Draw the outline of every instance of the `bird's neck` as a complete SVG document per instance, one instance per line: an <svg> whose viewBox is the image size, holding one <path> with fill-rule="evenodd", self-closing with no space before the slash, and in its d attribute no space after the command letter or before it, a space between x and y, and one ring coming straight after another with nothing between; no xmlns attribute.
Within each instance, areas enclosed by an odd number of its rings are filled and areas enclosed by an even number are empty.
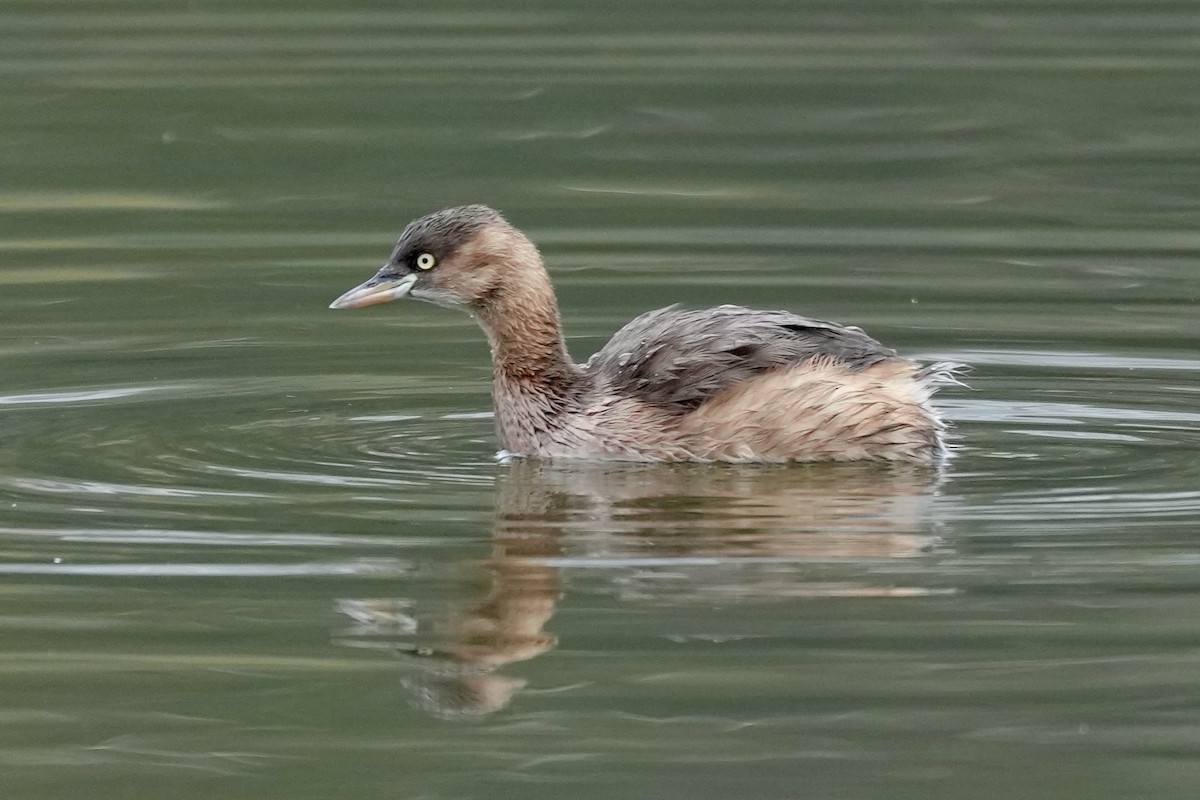
<svg viewBox="0 0 1200 800"><path fill-rule="evenodd" d="M493 398L501 441L506 449L529 453L539 451L538 441L551 434L561 422L562 415L580 410L588 384L585 374L570 358L563 335L560 315L551 283L536 250L530 245L526 252L517 251L516 256L525 261L506 273L513 277L498 287L473 311L487 335L491 350L493 369Z"/></svg>
<svg viewBox="0 0 1200 800"><path fill-rule="evenodd" d="M492 355L493 370L497 378L548 388L552 385L568 380L578 371L567 351L556 301L548 280L543 273L497 290L486 306L475 312L487 335Z"/></svg>

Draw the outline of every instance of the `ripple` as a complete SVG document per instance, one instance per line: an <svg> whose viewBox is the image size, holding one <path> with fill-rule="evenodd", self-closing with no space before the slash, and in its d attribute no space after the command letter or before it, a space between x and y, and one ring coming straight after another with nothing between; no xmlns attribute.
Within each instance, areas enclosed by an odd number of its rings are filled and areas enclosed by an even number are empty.
<svg viewBox="0 0 1200 800"><path fill-rule="evenodd" d="M81 514L99 515L105 527L190 528L207 519L223 527L254 518L268 508L294 524L311 524L316 516L333 522L353 517L396 520L398 505L436 518L449 506L486 510L497 473L492 417L482 390L448 399L422 381L322 375L65 388L0 395L7 458L0 466L0 483L12 508L45 516L36 527L50 529ZM948 519L1091 519L1125 515L1183 519L1200 513L1200 496L1189 492L1164 494L1155 490L1177 480L1178 461L1166 453L1200 444L1200 417L1191 394L1164 382L1163 376L1200 367L1200 363L1186 358L1144 357L1061 351L971 350L946 355L975 364L971 390L950 390L938 401L956 425L963 452L951 464L944 512ZM963 492L1001 491L984 505L963 502ZM1047 485L1068 486L1070 491L1047 495ZM996 371L1000 366L1026 371L1018 377ZM596 476L585 471L580 481L595 484ZM1097 377L1105 383L1103 395L1097 394Z"/></svg>
<svg viewBox="0 0 1200 800"><path fill-rule="evenodd" d="M1200 371L1200 359L1126 356L1095 352L1008 350L972 350L948 351L939 355L940 360L948 360L975 365L1012 365L1070 369L1075 370L1141 370Z"/></svg>
<svg viewBox="0 0 1200 800"><path fill-rule="evenodd" d="M15 509L52 514L104 513L106 523L140 520L139 529L154 519L248 517L256 507L328 508L402 502L428 495L433 487L487 487L495 479L490 414L467 409L450 414L387 383L351 382L351 388L337 388L337 382L305 381L257 379L150 386L120 386L20 393L0 397L8 457L0 466L0 484ZM407 406L405 414L390 412L399 401Z"/></svg>
<svg viewBox="0 0 1200 800"><path fill-rule="evenodd" d="M428 541L393 537L311 534L266 534L153 529L109 530L82 528L61 528L41 529L0 527L0 535L49 539L67 542L81 542L111 544L159 544L231 547L328 548L332 547L383 548L406 547L428 543Z"/></svg>
<svg viewBox="0 0 1200 800"><path fill-rule="evenodd" d="M135 387L116 387L104 389L81 391L45 392L11 395L0 395L0 405L54 405L84 403L90 403L132 397L151 392L162 391L164 387L133 386Z"/></svg>
<svg viewBox="0 0 1200 800"><path fill-rule="evenodd" d="M382 562L375 560L353 560L345 561L291 564L269 563L212 564L192 563L158 563L76 564L56 563L52 564L0 563L0 574L17 575L54 575L128 577L263 577L316 576L359 576L386 577L403 575L412 571L412 567L404 562Z"/></svg>
<svg viewBox="0 0 1200 800"><path fill-rule="evenodd" d="M961 457L952 463L940 514L945 521L1004 522L1008 530L1045 531L1049 522L1057 533L1076 532L1098 537L1101 528L1123 529L1135 524L1181 525L1200 519L1200 492L1163 490L1180 485L1181 472L1195 471L1190 456L1200 444L1200 414L1195 409L1195 388L1180 385L1179 374L1200 371L1200 361L1191 358L1066 351L1067 350L962 350L938 355L972 363L971 391L948 393L939 402L960 433Z"/></svg>
<svg viewBox="0 0 1200 800"><path fill-rule="evenodd" d="M1091 421L1130 423L1157 423L1189 429L1200 424L1200 413L1178 410L1163 410L1143 408L1116 407L1051 401L970 399L966 400L948 400L939 404L948 410L956 421L978 421L1042 425L1053 424L1069 426L1082 426Z"/></svg>
<svg viewBox="0 0 1200 800"><path fill-rule="evenodd" d="M967 378L974 392L943 395L938 402L955 422L1013 426L1007 432L1023 435L1120 442L1163 441L1154 434L1174 433L1188 443L1192 434L1200 433L1200 412L1196 412L1192 388L1165 381L1163 375L1183 371L1200 371L1200 360L1053 351L974 351L939 353L937 358L959 360L972 365L974 372ZM1000 376L991 366L1012 366L1031 372L1020 377ZM1103 392L1097 392L1097 380L1103 381Z"/></svg>
<svg viewBox="0 0 1200 800"><path fill-rule="evenodd" d="M240 491L194 489L180 486L168 487L161 487L82 480L75 481L13 477L10 484L15 488L37 492L58 493L77 493L107 495L134 495L152 497L192 498L217 497L234 497L265 498L264 494Z"/></svg>

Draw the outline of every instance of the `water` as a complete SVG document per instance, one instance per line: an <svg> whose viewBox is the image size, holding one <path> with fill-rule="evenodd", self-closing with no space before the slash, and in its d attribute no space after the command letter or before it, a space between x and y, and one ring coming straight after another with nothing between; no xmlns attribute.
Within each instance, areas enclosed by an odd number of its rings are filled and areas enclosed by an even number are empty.
<svg viewBox="0 0 1200 800"><path fill-rule="evenodd" d="M1200 278L1197 12L1193 3L651 4L399 7L261 3L0 3L0 625L0 789L10 798L878 797L1195 797L1200 623L1200 356ZM496 463L482 335L466 318L415 302L335 314L326 303L376 269L404 221L433 207L468 200L497 205L541 244L559 288L573 354L583 359L634 313L673 302L781 307L857 324L905 353L972 364L968 385L941 395L962 447L943 474L857 464L783 468Z"/></svg>

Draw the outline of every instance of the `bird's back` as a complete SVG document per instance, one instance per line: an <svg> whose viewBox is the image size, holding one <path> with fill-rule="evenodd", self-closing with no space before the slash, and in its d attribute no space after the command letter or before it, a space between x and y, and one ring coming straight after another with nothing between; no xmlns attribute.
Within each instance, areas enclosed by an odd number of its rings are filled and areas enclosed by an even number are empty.
<svg viewBox="0 0 1200 800"><path fill-rule="evenodd" d="M642 448L651 459L656 449L685 450L698 459L732 461L848 460L874 458L932 463L942 456L945 426L928 402L945 370L923 368L879 343L858 328L808 318L784 311L762 311L727 305L711 309L689 310L674 306L645 313L622 328L584 367L599 393L620 399L623 414L636 407L659 420L659 428L637 421L648 429Z"/></svg>
<svg viewBox="0 0 1200 800"><path fill-rule="evenodd" d="M856 373L897 355L859 329L811 319L785 311L763 311L725 304L716 308L693 310L672 306L644 313L620 329L586 364L587 371L614 391L675 412L691 411L724 391L762 374L823 357Z"/></svg>

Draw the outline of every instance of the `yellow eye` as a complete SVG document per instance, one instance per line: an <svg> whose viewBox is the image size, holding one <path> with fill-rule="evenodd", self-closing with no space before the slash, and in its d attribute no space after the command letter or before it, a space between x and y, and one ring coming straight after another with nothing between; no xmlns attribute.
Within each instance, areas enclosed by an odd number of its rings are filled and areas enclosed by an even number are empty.
<svg viewBox="0 0 1200 800"><path fill-rule="evenodd" d="M418 268L422 270L428 270L434 267L436 263L435 257L429 253L421 253L417 258L415 263Z"/></svg>

